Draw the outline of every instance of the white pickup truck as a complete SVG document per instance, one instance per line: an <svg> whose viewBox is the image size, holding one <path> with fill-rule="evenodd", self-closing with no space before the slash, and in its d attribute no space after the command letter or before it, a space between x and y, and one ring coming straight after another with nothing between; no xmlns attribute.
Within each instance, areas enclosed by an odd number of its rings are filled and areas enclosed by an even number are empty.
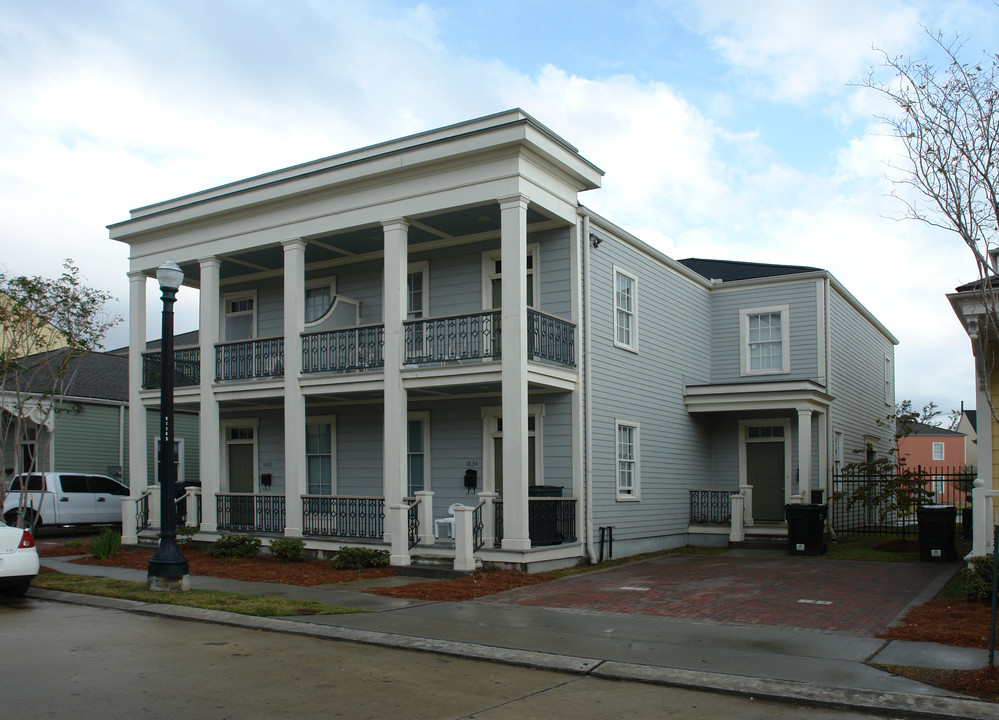
<svg viewBox="0 0 999 720"><path fill-rule="evenodd" d="M109 477L100 475L62 472L58 473L37 473L15 476L11 482L3 507L3 519L9 525L16 526L22 499L22 489L26 483L27 496L24 504L26 516L24 526L29 528L37 515L39 520L32 526L37 528L43 525L121 524L122 519L122 499L129 494L128 487Z"/></svg>

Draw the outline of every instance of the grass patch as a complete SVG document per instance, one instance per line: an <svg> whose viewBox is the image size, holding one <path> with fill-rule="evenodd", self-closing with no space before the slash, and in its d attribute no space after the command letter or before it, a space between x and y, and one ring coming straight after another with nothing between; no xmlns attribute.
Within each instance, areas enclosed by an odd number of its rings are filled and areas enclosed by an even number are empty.
<svg viewBox="0 0 999 720"><path fill-rule="evenodd" d="M65 574L57 572L48 572L38 575L32 582L32 587L96 596L130 600L153 604L167 604L223 611L252 616L271 617L306 615L329 615L368 612L363 610L294 599L203 590L193 590L182 592L155 592L147 590L145 584L107 578Z"/></svg>
<svg viewBox="0 0 999 720"><path fill-rule="evenodd" d="M654 558L673 555L715 555L724 552L729 548L721 547L707 547L685 546L679 548L645 553L604 561L605 562L553 570L545 573L553 578L559 578L577 574L616 567Z"/></svg>
<svg viewBox="0 0 999 720"><path fill-rule="evenodd" d="M878 536L862 534L851 534L839 535L834 542L829 542L827 553L823 556L829 559L892 562L920 562L920 555L918 538L913 530L912 536L907 538ZM955 545L957 559L963 558L971 549L971 541L958 539Z"/></svg>

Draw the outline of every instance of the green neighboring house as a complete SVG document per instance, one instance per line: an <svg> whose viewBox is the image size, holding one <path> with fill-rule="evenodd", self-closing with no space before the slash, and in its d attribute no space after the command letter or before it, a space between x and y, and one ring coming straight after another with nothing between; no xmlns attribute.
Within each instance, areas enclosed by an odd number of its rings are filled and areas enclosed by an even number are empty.
<svg viewBox="0 0 999 720"><path fill-rule="evenodd" d="M67 384L61 397L53 402L50 394L52 385L50 368L58 366L62 359L52 356L69 350L60 349L22 358L23 370L32 377L22 385L22 398L28 397L30 402L20 402L11 385L0 391L3 419L0 431L7 434L3 457L3 481L5 486L12 477L35 460L35 469L41 471L92 473L110 475L128 484L129 453L128 360L127 350L86 353L71 360ZM178 457L178 481L199 482L198 444L199 436L197 413L176 412L176 436L181 451ZM150 478L157 477L156 458L160 420L158 410L147 408L147 473ZM14 421L17 414L22 415L19 432Z"/></svg>

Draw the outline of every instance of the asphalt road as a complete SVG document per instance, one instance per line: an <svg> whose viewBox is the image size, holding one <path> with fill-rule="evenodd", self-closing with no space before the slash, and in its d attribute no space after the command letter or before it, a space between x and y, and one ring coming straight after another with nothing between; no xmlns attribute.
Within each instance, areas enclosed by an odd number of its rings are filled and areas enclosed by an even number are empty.
<svg viewBox="0 0 999 720"><path fill-rule="evenodd" d="M816 720L885 717L756 701L752 699L558 673L350 643L309 638L24 598L0 600L0 699L5 717L96 719L179 718L254 718L447 719L516 720L535 718L550 720L604 720L641 718L787 720L805 717Z"/></svg>

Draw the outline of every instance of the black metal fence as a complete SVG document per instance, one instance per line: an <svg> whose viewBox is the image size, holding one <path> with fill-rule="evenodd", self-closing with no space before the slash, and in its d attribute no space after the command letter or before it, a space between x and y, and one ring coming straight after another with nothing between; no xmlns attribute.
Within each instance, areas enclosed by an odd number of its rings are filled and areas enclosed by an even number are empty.
<svg viewBox="0 0 999 720"><path fill-rule="evenodd" d="M833 483L830 512L832 526L835 532L843 534L862 533L888 537L895 536L907 539L918 538L917 508L921 505L948 505L956 508L956 533L960 536L971 537L971 493L977 473L974 467L945 468L916 466L906 484L888 476L882 477L859 470L849 470L833 475Z"/></svg>
<svg viewBox="0 0 999 720"><path fill-rule="evenodd" d="M382 541L384 533L384 500L379 497L352 497L306 496L303 499L303 534L309 536L331 537L374 540Z"/></svg>
<svg viewBox="0 0 999 720"><path fill-rule="evenodd" d="M217 504L218 530L225 531L273 533L283 534L285 527L285 497L277 495L246 495L220 494L216 497Z"/></svg>
<svg viewBox="0 0 999 720"><path fill-rule="evenodd" d="M576 512L577 500L573 498L528 498L528 533L533 547L577 542L576 526ZM493 502L494 509L495 527L494 547L501 547L504 530L503 526L504 504L501 499Z"/></svg>
<svg viewBox="0 0 999 720"><path fill-rule="evenodd" d="M689 511L691 524L727 524L731 522L731 496L738 492L730 490L689 490Z"/></svg>

